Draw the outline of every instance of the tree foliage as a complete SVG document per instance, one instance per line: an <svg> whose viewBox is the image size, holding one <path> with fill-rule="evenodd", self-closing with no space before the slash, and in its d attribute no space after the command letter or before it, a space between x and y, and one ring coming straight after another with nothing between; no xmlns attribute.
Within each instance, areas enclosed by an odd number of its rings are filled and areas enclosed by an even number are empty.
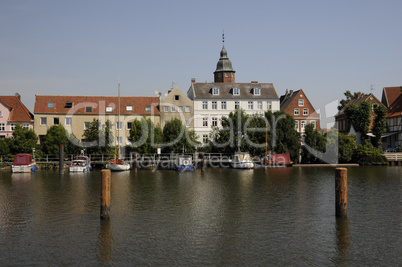
<svg viewBox="0 0 402 267"><path fill-rule="evenodd" d="M360 164L365 165L383 165L387 163L387 160L383 154L382 150L380 150L374 147L370 142L365 141L355 149L353 156L353 161Z"/></svg>
<svg viewBox="0 0 402 267"><path fill-rule="evenodd" d="M108 120L102 125L100 125L100 121L97 119L93 119L88 128L84 130L83 137L85 138L85 142L92 143L86 148L88 154L100 154L104 153L109 154L114 152L113 139L113 134L111 130L112 123Z"/></svg>
<svg viewBox="0 0 402 267"><path fill-rule="evenodd" d="M387 110L385 106L381 105L378 105L374 110L374 111L376 115L373 124L373 128L372 130L375 137L374 143L377 148L381 148L382 143L381 138L381 136L385 133L387 129L386 120Z"/></svg>
<svg viewBox="0 0 402 267"><path fill-rule="evenodd" d="M343 99L340 101L340 105L338 106L338 110L340 110L347 105L350 100L357 99L358 97L361 93L362 92L357 92L351 93L348 89L344 94L346 98L347 99Z"/></svg>
<svg viewBox="0 0 402 267"><path fill-rule="evenodd" d="M326 138L319 133L317 129L315 129L313 124L309 123L305 128L305 134L304 143L317 151L321 152L325 152L326 148ZM302 163L322 163L322 162L319 158L316 153L312 153L307 150L305 146L304 145L302 152Z"/></svg>
<svg viewBox="0 0 402 267"><path fill-rule="evenodd" d="M179 152L191 153L195 152L196 148L199 144L196 134L194 130L188 130L186 126L184 126L180 119L174 118L166 123L165 127L163 129L163 142L164 146L163 151L166 152L172 152L181 153Z"/></svg>
<svg viewBox="0 0 402 267"><path fill-rule="evenodd" d="M159 125L155 126L151 120L143 117L141 120L135 119L132 124L130 131L129 141L131 142L130 148L135 151L141 153L157 153L157 144L162 144L162 131Z"/></svg>
<svg viewBox="0 0 402 267"><path fill-rule="evenodd" d="M362 141L366 139L366 136L369 131L370 124L371 120L371 105L370 103L366 101L362 101L359 105L352 104L348 104L345 109L345 113L347 117L348 126L349 130L352 125L356 131L361 133L361 139Z"/></svg>
<svg viewBox="0 0 402 267"><path fill-rule="evenodd" d="M61 124L59 125L54 125L49 128L45 136L44 141L42 145L42 151L46 154L54 154L58 155L59 154L60 144L64 144L64 153L67 154L73 154L78 153L79 149L77 146L70 142L72 135L73 134L69 134Z"/></svg>
<svg viewBox="0 0 402 267"><path fill-rule="evenodd" d="M14 155L20 153L32 153L32 148L36 148L37 144L38 138L34 131L25 127L23 127L19 124L17 124L14 129L12 138L9 142L10 148L10 153Z"/></svg>

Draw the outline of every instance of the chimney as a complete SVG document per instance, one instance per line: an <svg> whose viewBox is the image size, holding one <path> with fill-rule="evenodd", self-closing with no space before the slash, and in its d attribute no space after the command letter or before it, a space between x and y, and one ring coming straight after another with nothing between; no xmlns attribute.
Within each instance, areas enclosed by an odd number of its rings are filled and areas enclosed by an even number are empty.
<svg viewBox="0 0 402 267"><path fill-rule="evenodd" d="M251 83L258 83L258 81L251 81Z"/></svg>
<svg viewBox="0 0 402 267"><path fill-rule="evenodd" d="M21 97L19 93L15 93L15 95L20 101L21 99Z"/></svg>
<svg viewBox="0 0 402 267"><path fill-rule="evenodd" d="M285 95L288 95L288 89L286 89L286 91Z"/></svg>
<svg viewBox="0 0 402 267"><path fill-rule="evenodd" d="M191 83L195 83L196 82L196 78L191 78Z"/></svg>
<svg viewBox="0 0 402 267"><path fill-rule="evenodd" d="M293 90L290 90L290 95L292 95L293 94Z"/></svg>
<svg viewBox="0 0 402 267"><path fill-rule="evenodd" d="M168 90L168 94L170 94L172 90Z"/></svg>

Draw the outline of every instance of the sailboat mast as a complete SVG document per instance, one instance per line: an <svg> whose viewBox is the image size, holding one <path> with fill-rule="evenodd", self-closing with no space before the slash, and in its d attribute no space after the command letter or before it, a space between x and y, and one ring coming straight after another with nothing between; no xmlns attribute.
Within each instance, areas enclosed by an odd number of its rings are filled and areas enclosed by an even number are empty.
<svg viewBox="0 0 402 267"><path fill-rule="evenodd" d="M120 119L120 83L118 83L118 154L120 159L120 122L121 124Z"/></svg>

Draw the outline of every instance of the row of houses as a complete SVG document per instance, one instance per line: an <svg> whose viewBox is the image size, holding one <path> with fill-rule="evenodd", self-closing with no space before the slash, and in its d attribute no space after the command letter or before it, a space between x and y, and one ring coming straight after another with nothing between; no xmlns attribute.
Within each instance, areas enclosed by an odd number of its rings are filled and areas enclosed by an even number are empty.
<svg viewBox="0 0 402 267"><path fill-rule="evenodd" d="M157 91L157 96L136 97L98 96L35 95L34 113L33 114L22 104L20 95L0 97L0 137L10 137L17 122L34 130L42 143L49 126L61 124L78 138L82 140L84 131L95 118L104 123L109 119L112 123L112 129L115 133L114 145L130 145L128 138L132 123L135 119L148 118L155 124L160 124L162 129L168 121L174 118L179 118L188 129L194 129L200 142L207 143L212 128L221 126L221 118L238 109L242 109L249 115L282 110L291 115L295 118L295 128L303 135L306 125L312 123L316 129L320 131L320 117L302 89L296 91L286 90L283 95L279 96L273 84L254 81L247 83L236 83L235 72L223 44L214 75L214 82L196 82L195 78L191 79L190 87L186 93L177 88L168 91L164 97ZM400 93L395 89L384 89L383 104L376 98L371 94L360 96L355 102L366 100L372 102L373 106L385 104L389 110L388 117L389 132L401 132ZM341 131L345 130L345 117L342 109L336 117L336 127ZM401 134L389 134L390 138L385 145L394 146L401 143Z"/></svg>

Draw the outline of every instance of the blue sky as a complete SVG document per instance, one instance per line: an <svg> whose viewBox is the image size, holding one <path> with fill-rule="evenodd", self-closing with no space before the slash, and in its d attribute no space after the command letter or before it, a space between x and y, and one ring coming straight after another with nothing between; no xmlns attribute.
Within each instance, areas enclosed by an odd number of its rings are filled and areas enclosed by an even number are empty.
<svg viewBox="0 0 402 267"><path fill-rule="evenodd" d="M186 93L193 77L199 82L212 81L222 44L221 35L225 31L225 46L236 73L236 82L272 82L281 96L286 89L293 90L303 89L314 106L318 108L337 99L341 99L345 90L369 92L372 86L374 95L381 98L382 87L402 85L402 36L401 32L402 18L402 1L325 1L232 1L187 1L181 0L159 1L9 1L0 0L0 95L21 94L23 103L33 112L35 94L76 95L115 95L120 81L122 95L153 96L155 90L166 92L174 85Z"/></svg>

